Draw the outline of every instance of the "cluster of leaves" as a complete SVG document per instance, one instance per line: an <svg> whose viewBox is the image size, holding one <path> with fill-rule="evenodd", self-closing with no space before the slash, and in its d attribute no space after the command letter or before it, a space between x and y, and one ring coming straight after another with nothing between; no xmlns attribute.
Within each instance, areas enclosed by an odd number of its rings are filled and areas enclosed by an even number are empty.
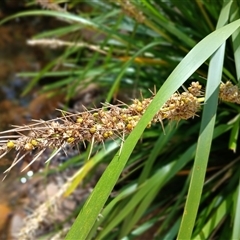
<svg viewBox="0 0 240 240"><path fill-rule="evenodd" d="M240 79L240 19L240 7L238 1L190 1L186 4L176 1L122 0L124 1L90 1L84 4L91 7L88 12L81 12L81 1L70 1L67 8L56 3L41 5L51 10L39 10L20 13L15 16L42 15L56 17L66 22L66 26L46 33L40 33L30 44L36 44L47 42L48 38L62 38L47 46L53 47L66 46L65 52L47 66L39 73L25 73L25 76L34 77L26 92L43 76L59 76L61 80L45 86L45 90L65 87L67 100L73 96L78 85L96 81L99 85L110 87L105 99L109 102L117 91L121 92L124 87L142 90L143 94L147 94L147 90L155 85L159 89L119 150L110 162L82 209L65 239L133 239L153 231L152 239L175 239L178 234L178 239L209 239L213 238L226 239L238 239L240 235L239 226L240 222L239 179L238 158L230 150L237 152L239 126L239 107L233 103L219 103L219 88L221 81L225 82L229 79L236 84ZM165 127L165 133L158 126L144 130L154 117L175 92L189 79L199 81L206 88L202 114L200 118L184 121L175 126L172 122ZM220 89L220 96L224 101L230 96L232 102L239 102L239 88L227 82L228 90ZM90 171L87 164L95 166L104 159L101 151L83 165L79 174ZM83 178L78 176L73 182L66 194L70 194ZM87 43L80 40L87 30L94 36ZM114 187L116 192L115 196L109 197ZM64 39L67 35L75 38L74 39Z"/></svg>

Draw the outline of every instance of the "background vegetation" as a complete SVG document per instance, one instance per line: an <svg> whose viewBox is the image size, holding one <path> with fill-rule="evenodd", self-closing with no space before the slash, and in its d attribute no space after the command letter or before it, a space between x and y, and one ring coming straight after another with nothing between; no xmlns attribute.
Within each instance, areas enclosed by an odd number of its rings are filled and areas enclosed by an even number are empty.
<svg viewBox="0 0 240 240"><path fill-rule="evenodd" d="M38 73L29 72L20 75L31 79L23 94L27 94L44 78L52 79L43 84L42 91L61 93L64 97L67 110L80 89L94 83L102 91L100 96L95 102L96 106L101 101L116 103L116 98L128 103L134 98L148 97L152 95L150 91L157 91L153 101L136 127L129 136L125 136L123 140L107 141L104 146L94 146L90 160L88 155L92 147L90 142L87 147L87 151L57 167L58 172L70 168L77 169L66 189L61 189L65 198L71 195L80 185L84 188L99 171L99 166L105 166L101 176L88 199L72 214L77 217L67 234L65 239L177 239L222 239L240 239L240 225L238 134L239 130L239 106L232 103L220 102L218 98L219 84L228 80L237 85L240 79L240 40L239 25L240 7L238 1L184 1L152 1L148 0L90 1L40 1L34 2L26 2L29 6L30 10L19 13L4 21L19 17L32 17L43 16L57 19L62 22L60 27L47 31L43 31L34 36L30 44L35 45L40 44L45 47L62 47L55 52L55 59L48 64ZM164 128L159 124L145 129L158 110L177 89L181 92L193 81L199 81L205 92L205 99L198 117L187 120L163 122ZM64 224L60 223L56 229L51 230L50 235L62 228Z"/></svg>

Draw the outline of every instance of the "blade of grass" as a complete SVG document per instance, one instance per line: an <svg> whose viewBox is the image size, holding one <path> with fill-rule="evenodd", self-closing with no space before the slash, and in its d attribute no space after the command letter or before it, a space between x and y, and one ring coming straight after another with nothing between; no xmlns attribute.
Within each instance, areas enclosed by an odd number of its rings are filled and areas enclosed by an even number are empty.
<svg viewBox="0 0 240 240"><path fill-rule="evenodd" d="M137 185L138 184L134 183L128 186L119 193L104 209L102 213L104 215L102 216L107 216L113 209L119 203L125 199L130 195L137 191ZM91 234L89 234L88 239L92 239L91 235L93 236L95 234L95 230L97 230L97 227L106 219L102 218L101 218L94 226L93 230Z"/></svg>
<svg viewBox="0 0 240 240"><path fill-rule="evenodd" d="M127 222L126 220L121 228L120 237L121 239L129 234L129 233L134 227L139 220L155 198L159 191L161 189L165 182L165 179L161 179L160 176L166 178L166 175L171 171L172 167L172 165L166 167L166 169L162 168L162 170L166 170L165 175L161 172L156 183L152 185L148 185L150 190L147 194L142 200L139 204L131 219L130 217ZM129 212L130 213L133 211Z"/></svg>
<svg viewBox="0 0 240 240"><path fill-rule="evenodd" d="M50 30L46 32L45 31L36 35L32 38L32 39L36 40L34 39L51 38L56 38L62 36L66 34L70 34L71 32L75 32L80 30L81 28L82 27L78 25L80 24L73 24L69 26L66 26L52 30Z"/></svg>
<svg viewBox="0 0 240 240"><path fill-rule="evenodd" d="M209 156L212 138L215 122L216 114L218 99L218 87L221 80L221 69L218 73L218 76L212 76L215 72L218 62L219 56L218 51L213 57L210 63L206 94L205 98L206 98L203 114L200 132L196 153L196 154L188 195L180 228L178 236L178 239L191 239L191 236L200 202L203 185ZM219 50L224 54L225 43ZM223 65L223 54L220 59ZM217 63L215 64L214 59Z"/></svg>
<svg viewBox="0 0 240 240"><path fill-rule="evenodd" d="M193 238L193 240L205 239L209 239L210 236L214 230L221 222L224 217L228 212L229 207L229 202L231 202L231 200L232 196L228 196L217 208L214 213L210 218L203 228L200 234ZM235 239L239 239L237 238L232 238Z"/></svg>
<svg viewBox="0 0 240 240"><path fill-rule="evenodd" d="M175 164L171 172L166 180L167 181L168 181L178 172L194 157L196 149L197 144L194 144L188 148L180 157L176 159ZM217 138L218 137L224 133L232 129L232 125L219 125L221 126L217 126L214 130L213 139Z"/></svg>
<svg viewBox="0 0 240 240"><path fill-rule="evenodd" d="M190 180L190 174L189 174L186 180L182 190L180 194L179 194L176 202L173 206L170 213L169 213L164 221L159 228L155 234L156 236L158 235L165 230L167 230L167 228L173 219L177 217L176 214L178 214L177 208L178 210L179 206L184 198L188 188ZM179 224L180 226L180 221ZM177 235L177 230L176 233Z"/></svg>
<svg viewBox="0 0 240 240"><path fill-rule="evenodd" d="M165 29L172 34L178 38L186 44L191 47L192 47L197 43L186 34L178 29L175 24L168 20L162 15L160 13L153 5L146 0L141 0L142 4L147 10L151 12L152 18L154 18L157 23L164 29ZM153 26L155 26L154 29L156 30L158 28L153 22L148 19L146 19L144 23L151 28L153 28ZM164 37L169 41L169 42L173 42L171 39L171 37L167 36L167 39L165 36L166 34L164 33L163 37ZM162 32L161 30L160 34L161 36L161 32Z"/></svg>
<svg viewBox="0 0 240 240"><path fill-rule="evenodd" d="M237 143L239 132L240 117L239 113L234 119L233 122L234 120L233 124L233 128L232 128L230 137L229 142L229 149L233 150L234 154L236 151L237 147Z"/></svg>
<svg viewBox="0 0 240 240"><path fill-rule="evenodd" d="M125 217L121 230L120 236L121 238L125 236L133 228L135 224L140 218L150 204L153 200L161 187L164 183L161 184L160 179L159 179L157 183L150 187L151 190L145 197L139 205L136 204L137 208L129 212L127 217ZM177 128L172 125L172 123L170 123L167 127L165 133L166 131L167 135L161 134L159 138L155 144L153 149L150 154L148 159L139 178L138 183L140 185L146 181L146 179L150 177L149 175L152 170L152 168L153 164L159 153L174 134L177 129Z"/></svg>
<svg viewBox="0 0 240 240"><path fill-rule="evenodd" d="M69 71L62 71L46 72L41 75L43 77L63 77L71 75L74 77L78 76L79 75L83 74L83 70L73 70ZM93 69L86 74L87 79L88 78L92 76L96 76L101 74L103 73L103 69L99 69L97 68L98 69ZM35 76L39 73L29 72L26 72L22 73L18 73L18 76L21 77L37 77Z"/></svg>
<svg viewBox="0 0 240 240"><path fill-rule="evenodd" d="M166 176L171 170L171 168L173 164L168 164L155 173L155 174L144 183L142 187L140 187L138 191L128 203L122 210L119 214L117 218L108 225L104 227L104 228L101 232L96 239L101 239L105 236L120 222L134 209L136 205L140 204L141 207L141 205L146 203L146 201L149 202L148 197L152 198L152 194L156 195L156 188L159 189L159 188L162 184L163 183ZM136 218L138 218L138 215L143 213L141 212L145 210L145 207L140 208L139 206L139 212L138 214L137 212ZM125 236L125 233L124 233L127 229L122 228L125 231L122 233L124 236L120 236L120 239ZM131 219L131 220L135 222L135 218Z"/></svg>
<svg viewBox="0 0 240 240"><path fill-rule="evenodd" d="M187 198L183 216L178 235L177 239L191 239L192 232L194 227L196 217L201 198L201 195L203 187L206 171L209 156L212 140L216 116L217 105L218 103L219 85L221 81L225 48L225 43L223 43L221 47L216 51L211 59L209 66L209 70L208 74L206 91L205 96L205 103L202 118L200 132L197 146L196 155L193 168L192 175ZM226 24L228 19L231 3L228 3L224 5L220 15L217 27L218 28Z"/></svg>
<svg viewBox="0 0 240 240"><path fill-rule="evenodd" d="M237 78L238 83L240 84L240 43L240 29L238 29L233 33L232 37L232 41L234 53L234 60L236 70ZM237 1L233 1L230 14L230 21L232 21L236 20L240 18L240 10L239 4Z"/></svg>
<svg viewBox="0 0 240 240"><path fill-rule="evenodd" d="M84 69L83 73L73 82L71 87L69 87L67 94L66 99L69 100L73 97L76 92L77 87L81 85L80 82L87 78L86 77L86 76L89 71L94 68L94 65L99 57L99 53L97 52L96 52L92 55L91 59L88 62Z"/></svg>
<svg viewBox="0 0 240 240"><path fill-rule="evenodd" d="M55 64L56 66L56 62L59 62L66 58L78 49L76 48L72 48L71 50L65 51L65 53L59 58L51 62L38 73L29 83L25 88L22 94L24 96L28 93L29 93L32 88L36 85L43 75L49 71L50 71L51 67L52 69Z"/></svg>
<svg viewBox="0 0 240 240"><path fill-rule="evenodd" d="M151 218L151 219L145 222L139 226L135 227L137 228L133 230L130 235L132 237L125 237L121 239L123 240L136 239L137 237L141 237L143 233L147 231L149 229L154 226L154 225L158 220L158 218Z"/></svg>
<svg viewBox="0 0 240 240"><path fill-rule="evenodd" d="M211 20L208 15L204 7L204 4L200 1L195 1L199 8L204 18L209 26L211 30L214 30L215 28L211 21Z"/></svg>
<svg viewBox="0 0 240 240"><path fill-rule="evenodd" d="M137 125L133 130L124 143L120 152L117 153L105 171L83 207L78 216L67 235L65 239L85 239L89 233L103 208L106 201L122 171L141 135L155 114L178 88L204 63L225 41L240 25L240 19L230 24L213 32L196 45L186 56L170 75L156 95Z"/></svg>
<svg viewBox="0 0 240 240"><path fill-rule="evenodd" d="M115 92L119 87L120 82L126 70L134 60L135 58L143 53L148 49L158 45L162 43L160 42L154 42L146 46L139 51L134 54L122 67L122 69L119 74L114 83L109 91L108 96L107 94L106 102L110 102L110 101L113 96Z"/></svg>
<svg viewBox="0 0 240 240"><path fill-rule="evenodd" d="M118 141L114 141L116 142L113 142L109 145L103 149L86 162L81 169L76 172L71 183L68 188L64 194L65 198L66 197L71 194L82 181L84 178L92 168L96 166L100 161L104 159L104 157L114 150L119 146Z"/></svg>
<svg viewBox="0 0 240 240"><path fill-rule="evenodd" d="M239 229L240 223L240 213L239 215L240 211L240 182L239 180L239 184L238 184L236 193L234 199L235 205L234 210L235 210L234 212L235 216L234 220L233 227L232 239L240 239L240 227Z"/></svg>
<svg viewBox="0 0 240 240"><path fill-rule="evenodd" d="M179 217L174 223L173 225L164 237L163 240L174 240L180 224L181 219Z"/></svg>
<svg viewBox="0 0 240 240"><path fill-rule="evenodd" d="M171 138L175 132L177 128L175 128L170 124L169 123L166 129L165 128L166 135L162 134L159 137L155 144L153 149L149 155L149 156L144 167L138 180L139 185L140 185L148 178L151 171L154 163L158 155L161 151L165 145L167 143L168 143Z"/></svg>

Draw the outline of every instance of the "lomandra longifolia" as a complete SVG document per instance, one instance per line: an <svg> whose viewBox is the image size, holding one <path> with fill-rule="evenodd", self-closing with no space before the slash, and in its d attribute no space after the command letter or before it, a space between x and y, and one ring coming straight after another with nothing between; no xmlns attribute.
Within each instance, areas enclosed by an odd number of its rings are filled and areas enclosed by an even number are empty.
<svg viewBox="0 0 240 240"><path fill-rule="evenodd" d="M30 165L48 148L56 149L55 154L56 154L67 145L76 145L81 142L85 145L85 142L98 143L103 143L108 139L123 138L133 130L149 105L154 97L139 100L135 98L131 105L123 104L119 105L103 104L102 108L98 109L94 109L90 111L86 109L85 112L74 114L63 112L63 117L47 121L40 120L30 125L16 127L10 130L1 133L0 158L12 150L17 151L16 156L12 164L5 172L9 172L12 168L28 154L35 150L36 153L32 160L24 170ZM175 92L171 97L156 114L152 120L148 125L148 127L158 122L162 123L164 119L180 121L182 119L186 119L193 118L200 109L200 104L204 101L202 87L198 82L192 82L188 90L182 93ZM229 82L220 84L220 90L219 99L240 104L240 92L238 87ZM54 157L54 153L48 160L49 161ZM13 133L15 135L5 135Z"/></svg>

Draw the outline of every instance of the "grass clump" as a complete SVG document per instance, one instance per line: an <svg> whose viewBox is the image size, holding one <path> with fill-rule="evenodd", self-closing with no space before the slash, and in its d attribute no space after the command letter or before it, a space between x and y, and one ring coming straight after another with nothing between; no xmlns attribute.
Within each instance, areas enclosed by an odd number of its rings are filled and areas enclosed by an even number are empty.
<svg viewBox="0 0 240 240"><path fill-rule="evenodd" d="M68 189L61 193L61 197L69 195L83 182L90 178L100 162L105 162L107 166L66 236L66 239L137 239L141 237L147 239L181 239L203 238L238 239L240 235L238 230L239 222L238 214L240 210L239 197L239 176L238 159L233 152L238 152L239 112L239 82L240 65L239 50L239 6L238 1L221 1L216 4L208 1L190 1L184 5L177 1L127 1L102 1L83 3L76 1L50 2L36 1L47 10L35 10L17 14L16 17L38 15L55 17L64 22L66 26L43 33L30 40L29 44L47 47L62 47L63 51L58 58L48 65L39 73L26 73L21 76L34 77L25 92L26 93L43 77L59 77L59 81L44 85L44 91L59 89L65 92L66 100L71 99L76 93L77 86L85 86L94 82L108 89L107 93L102 97L108 101L100 108L86 109L81 113L71 113L62 111L62 117L48 121L38 121L33 124L17 127L2 133L0 150L2 157L11 150L17 153L12 165L6 173L25 156L34 152L31 164L49 147L59 151L67 146L78 146L81 142L89 148L88 161L82 161L67 166L80 168L67 184ZM133 99L131 103L119 102L115 105L108 102L125 89L133 89L132 93L142 91L144 95L141 99L131 95L128 99ZM113 157L108 149L106 155L101 152L94 151L94 143L102 143L107 149L110 142L118 142L120 138L121 148ZM158 90L149 97L144 97L154 85ZM89 8L84 12L81 8L85 3ZM179 88L187 84L188 88L181 92ZM86 38L85 32L91 33L91 37ZM179 123L173 128L173 121ZM192 119L196 114L200 117ZM203 114L199 113L202 108Z"/></svg>

